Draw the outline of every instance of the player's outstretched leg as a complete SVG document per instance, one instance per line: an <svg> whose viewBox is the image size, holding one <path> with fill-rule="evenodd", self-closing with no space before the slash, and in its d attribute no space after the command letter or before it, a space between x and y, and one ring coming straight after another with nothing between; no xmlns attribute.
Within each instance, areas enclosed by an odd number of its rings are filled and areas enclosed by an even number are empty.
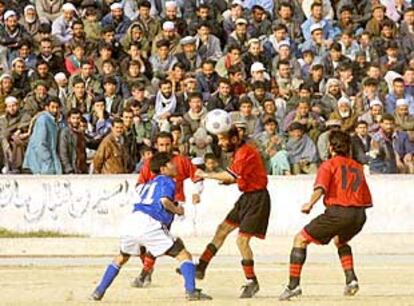
<svg viewBox="0 0 414 306"><path fill-rule="evenodd" d="M223 244L226 238L236 227L236 226L230 224L223 221L218 227L212 241L206 247L206 248L200 257L198 265L197 264L196 275L197 279L204 279L207 267L212 259Z"/></svg>
<svg viewBox="0 0 414 306"><path fill-rule="evenodd" d="M115 257L113 261L107 268L99 284L94 291L90 297L91 301L92 300L98 301L102 299L106 291L118 274L121 268L128 260L130 256L126 254L120 254Z"/></svg>
<svg viewBox="0 0 414 306"><path fill-rule="evenodd" d="M152 275L156 259L156 258L147 252L144 251L144 254L141 253L140 257L143 263L143 267L141 271L139 276L134 279L131 284L132 287L141 288L147 287L151 284L152 280Z"/></svg>
<svg viewBox="0 0 414 306"><path fill-rule="evenodd" d="M243 290L239 298L252 298L259 290L259 284L256 276L254 270L254 266L253 253L250 246L249 242L251 237L239 234L237 241L237 245L241 254L242 258L243 258L241 262L246 279L246 284L242 288Z"/></svg>
<svg viewBox="0 0 414 306"><path fill-rule="evenodd" d="M306 259L308 241L300 233L295 236L294 243L290 256L289 277L289 284L284 290L279 297L279 300L288 300L293 297L301 295L302 291L300 287L300 283L301 271Z"/></svg>
<svg viewBox="0 0 414 306"><path fill-rule="evenodd" d="M177 239L171 249L167 254L168 255L176 258L180 263L180 270L182 275L184 279L184 285L186 293L186 298L188 301L205 300L211 300L212 298L208 295L201 292L201 289L197 289L195 279L196 271L196 267L192 261L192 257L190 253L186 250L183 243L181 239Z"/></svg>
<svg viewBox="0 0 414 306"><path fill-rule="evenodd" d="M340 244L336 242L338 250L338 254L341 262L342 267L344 271L346 280L346 285L344 291L344 295L349 296L353 296L358 292L359 288L358 280L354 271L352 249L348 244Z"/></svg>

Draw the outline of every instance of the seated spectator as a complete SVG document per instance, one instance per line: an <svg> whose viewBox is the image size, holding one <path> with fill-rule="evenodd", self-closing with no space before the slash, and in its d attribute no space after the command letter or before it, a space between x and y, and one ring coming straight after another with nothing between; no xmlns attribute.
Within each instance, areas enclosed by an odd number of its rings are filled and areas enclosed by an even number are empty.
<svg viewBox="0 0 414 306"><path fill-rule="evenodd" d="M105 96L97 96L93 98L93 104L92 111L84 116L87 120L87 128L86 135L88 138L88 149L96 150L103 139L111 130L112 122L110 118L110 114L105 110Z"/></svg>
<svg viewBox="0 0 414 306"><path fill-rule="evenodd" d="M185 68L185 70L190 72L194 72L200 67L202 62L202 58L201 57L197 51L196 46L196 40L194 37L190 36L186 36L180 40L180 44L182 51L182 52L177 53L175 57L176 57L177 61L182 64Z"/></svg>
<svg viewBox="0 0 414 306"><path fill-rule="evenodd" d="M395 120L393 116L389 114L384 114L381 119L379 131L372 136L371 147L371 154L373 158L370 164L370 172L374 174L393 174L398 172L396 155L393 140L394 140L395 124Z"/></svg>
<svg viewBox="0 0 414 306"><path fill-rule="evenodd" d="M383 71L394 71L401 74L403 71L405 64L406 64L404 59L400 53L398 44L394 41L389 41L385 46L385 50L386 54L382 57L380 59L380 64L382 68Z"/></svg>
<svg viewBox="0 0 414 306"><path fill-rule="evenodd" d="M246 93L247 89L247 84L245 80L243 74L244 76L243 72L240 67L236 66L233 66L228 69L228 73L231 86L231 91L232 95L236 96L236 97Z"/></svg>
<svg viewBox="0 0 414 306"><path fill-rule="evenodd" d="M62 168L58 153L58 131L59 129L56 120L59 112L60 104L58 98L51 98L48 101L43 111L37 115L34 122L31 127L30 136L22 167L29 170L33 174L62 174Z"/></svg>
<svg viewBox="0 0 414 306"><path fill-rule="evenodd" d="M94 173L101 174L118 174L127 173L128 161L127 149L126 148L123 141L124 125L121 118L114 119L110 134L106 136L100 144L96 153L93 160L93 169Z"/></svg>
<svg viewBox="0 0 414 306"><path fill-rule="evenodd" d="M292 49L294 49L293 41L291 41L288 31L288 30L287 26L279 22L274 22L272 26L272 34L268 36L268 37L263 46L264 51L265 49L266 55L270 58L271 58L275 57L278 53L279 52L280 44L288 44L292 46ZM293 55L296 52L292 51Z"/></svg>
<svg viewBox="0 0 414 306"><path fill-rule="evenodd" d="M319 137L317 141L317 147L319 155L319 158L322 162L327 160L330 158L329 145L329 135L330 135L332 131L337 131L341 129L341 121L339 120L329 120L326 122L326 126L328 130L322 133Z"/></svg>
<svg viewBox="0 0 414 306"><path fill-rule="evenodd" d="M409 113L414 116L414 98L406 92L404 79L398 77L393 80L392 85L393 83L393 89L385 98L385 108L386 112L392 114L395 112L397 100L402 99L406 100L408 104L409 109Z"/></svg>
<svg viewBox="0 0 414 306"><path fill-rule="evenodd" d="M343 92L341 90L341 84L338 79L332 78L327 81L325 88L325 93L322 98L317 104L313 106L313 110L326 119L328 118L330 114L336 110L339 99L343 96Z"/></svg>
<svg viewBox="0 0 414 306"><path fill-rule="evenodd" d="M244 67L243 73L247 78L251 78L251 67L255 62L259 62L263 64L266 70L270 71L271 67L271 60L269 56L265 53L258 38L251 38L247 44L248 48L247 52L243 53L242 55L243 69Z"/></svg>
<svg viewBox="0 0 414 306"><path fill-rule="evenodd" d="M173 138L172 147L173 145L173 151L177 152L179 154L184 155L188 155L189 153L189 146L188 141L185 141L183 134L183 132L181 126L177 125L173 125L171 128L171 134Z"/></svg>
<svg viewBox="0 0 414 306"><path fill-rule="evenodd" d="M279 49L278 50L278 54L273 58L272 62L273 72L277 69L279 61L288 61L290 64L291 69L292 73L292 76L296 78L301 78L301 67L297 59L293 55L291 50L291 46L289 42L290 41L283 41L278 44Z"/></svg>
<svg viewBox="0 0 414 306"><path fill-rule="evenodd" d="M252 89L247 95L248 98L252 101L253 105L253 115L254 113L257 117L258 116L263 113L264 103L267 99L272 99L272 95L269 93L265 91L265 83L260 81L255 81L257 82L253 83Z"/></svg>
<svg viewBox="0 0 414 306"><path fill-rule="evenodd" d="M36 64L36 70L30 75L29 80L31 88L33 89L35 85L38 81L41 81L45 83L48 88L50 94L52 95L56 95L58 87L54 79L54 76L50 71L48 64L44 61L38 61Z"/></svg>
<svg viewBox="0 0 414 306"><path fill-rule="evenodd" d="M293 77L291 70L290 63L286 61L279 61L275 78L280 92L280 96L287 100L295 94L298 90L300 85L303 81L299 79Z"/></svg>
<svg viewBox="0 0 414 306"><path fill-rule="evenodd" d="M157 34L161 31L161 27L160 22L158 18L155 18L150 15L150 10L152 6L150 1L146 0L143 0L138 2L138 16L132 21L137 22L138 22L142 24L145 30L145 34L149 42L154 41L154 40Z"/></svg>
<svg viewBox="0 0 414 306"><path fill-rule="evenodd" d="M214 70L215 64L212 60L204 60L201 66L201 71L197 73L196 78L198 87L198 91L203 94L203 101L207 101L217 90L218 84L220 78L216 71Z"/></svg>
<svg viewBox="0 0 414 306"><path fill-rule="evenodd" d="M311 138L306 134L305 129L306 129L301 123L297 122L293 122L289 128L289 137L286 144L286 149L288 153L289 159L290 164L292 169L292 174L311 174L316 173L318 157L317 156L317 150L315 145Z"/></svg>
<svg viewBox="0 0 414 306"><path fill-rule="evenodd" d="M334 77L336 70L337 69L344 64L348 64L352 62L351 61L343 52L343 47L341 43L339 42L335 42L330 46L329 51L323 58L323 64L325 71L326 75L329 77Z"/></svg>
<svg viewBox="0 0 414 306"><path fill-rule="evenodd" d="M370 157L369 155L371 148L371 137L368 132L368 124L364 121L358 121L355 130L355 134L351 136L351 155L353 159L364 165L368 165L370 161Z"/></svg>
<svg viewBox="0 0 414 306"><path fill-rule="evenodd" d="M55 74L59 72L66 72L65 69L64 60L60 57L59 52L53 52L53 41L49 38L45 38L40 41L40 47L39 45L40 50L39 54L37 56L37 62L44 61L48 64L51 73Z"/></svg>
<svg viewBox="0 0 414 306"><path fill-rule="evenodd" d="M86 86L86 90L89 95L93 96L102 94L103 92L102 88L101 83L98 78L94 75L94 68L92 63L88 61L82 61L79 72L72 75L69 79L69 92L72 92L73 88L73 81L77 76L81 78L84 82Z"/></svg>
<svg viewBox="0 0 414 306"><path fill-rule="evenodd" d="M359 116L358 121L363 121L367 123L368 127L368 131L370 135L371 135L377 132L380 127L380 124L381 118L384 112L382 102L378 100L372 100L370 103L370 110Z"/></svg>
<svg viewBox="0 0 414 306"><path fill-rule="evenodd" d="M131 23L131 20L126 16L125 16L123 8L121 3L115 2L110 5L111 12L104 16L101 22L102 27L113 26L116 30L115 34L115 38L118 42L119 41L127 31Z"/></svg>
<svg viewBox="0 0 414 306"><path fill-rule="evenodd" d="M356 40L354 40L354 35L353 31L350 29L342 32L341 37L339 42L342 47L342 54L347 57L351 60L354 61L356 60L356 56L357 54L360 50L359 46Z"/></svg>
<svg viewBox="0 0 414 306"><path fill-rule="evenodd" d="M279 117L278 112L278 110L274 99L272 98L266 98L263 103L263 107L258 119L254 134L256 135L264 131L264 119L268 118L272 118L276 121L278 129L277 133L281 133L282 131L280 124L281 121L282 123L282 117Z"/></svg>
<svg viewBox="0 0 414 306"><path fill-rule="evenodd" d="M104 43L100 43L98 49L98 57L94 61L95 68L96 68L99 74L102 74L103 72L103 62L109 60L111 60L113 57L113 52L111 44Z"/></svg>
<svg viewBox="0 0 414 306"><path fill-rule="evenodd" d="M338 105L336 110L330 115L329 119L332 120L339 120L341 123L341 130L348 133L352 132L355 128L355 125L358 119L357 115L353 110L351 106L351 100L344 96L338 100Z"/></svg>
<svg viewBox="0 0 414 306"><path fill-rule="evenodd" d="M180 52L180 46L179 44L181 37L177 32L174 23L169 21L167 21L162 24L162 31L156 36L152 42L152 49L151 54L156 54L157 52L157 45L158 41L163 40L167 40L169 43L169 51L174 55Z"/></svg>
<svg viewBox="0 0 414 306"><path fill-rule="evenodd" d="M301 50L302 54L305 50L311 50L315 56L322 58L326 55L328 51L328 46L326 45L330 44L324 39L324 32L322 28L319 24L315 24L310 27L310 31L311 37L310 39L305 41L301 46Z"/></svg>
<svg viewBox="0 0 414 306"><path fill-rule="evenodd" d="M396 129L405 131L409 131L414 130L414 116L409 114L409 105L406 99L398 99L396 103L395 117Z"/></svg>
<svg viewBox="0 0 414 306"><path fill-rule="evenodd" d="M20 58L17 58L13 60L12 65L11 74L14 87L15 90L19 92L19 96L23 98L24 97L30 92L31 88L30 89L29 74L24 60Z"/></svg>
<svg viewBox="0 0 414 306"><path fill-rule="evenodd" d="M148 146L145 145L141 147L140 152L140 160L134 172L135 173L140 173L143 167L144 163L145 163L153 157L153 153L154 153L152 148Z"/></svg>
<svg viewBox="0 0 414 306"><path fill-rule="evenodd" d="M396 131L394 139L394 144L396 156L396 161L399 174L400 173L405 173L414 174L414 130L408 132L402 131Z"/></svg>
<svg viewBox="0 0 414 306"><path fill-rule="evenodd" d="M150 41L146 38L144 29L141 23L137 22L133 22L135 23L132 23L127 32L124 36L121 41L121 43L125 52L128 52L132 44L137 45L139 45L141 54L144 58L148 58L151 50L151 45Z"/></svg>
<svg viewBox="0 0 414 306"><path fill-rule="evenodd" d="M153 69L153 74L154 76L152 80L152 85L156 88L161 79L165 79L172 69L175 63L177 63L177 59L173 56L169 50L169 41L165 40L161 40L157 42L157 53L152 55L149 60Z"/></svg>
<svg viewBox="0 0 414 306"><path fill-rule="evenodd" d="M85 35L87 40L89 40L93 42L97 42L100 40L102 33L102 27L99 21L98 20L98 13L97 8L93 7L89 7L85 9L85 15L83 19Z"/></svg>
<svg viewBox="0 0 414 306"><path fill-rule="evenodd" d="M25 149L29 135L28 130L31 119L29 115L20 109L19 102L14 96L10 96L5 99L6 108L4 115L0 116L0 136L2 155L4 158L5 169L2 173L21 173Z"/></svg>
<svg viewBox="0 0 414 306"><path fill-rule="evenodd" d="M214 154L215 153L206 153L204 157L204 161L205 167L204 171L207 173L215 173L220 172L222 171L222 167L221 169L218 159Z"/></svg>
<svg viewBox="0 0 414 306"><path fill-rule="evenodd" d="M64 112L66 113L70 112L71 109L75 109L79 110L83 114L90 113L92 109L92 97L86 92L85 83L80 76L74 78L72 83L73 85L72 93L68 96L64 105Z"/></svg>
<svg viewBox="0 0 414 306"><path fill-rule="evenodd" d="M207 109L203 106L202 95L199 93L191 93L188 98L189 110L184 114L183 119L182 127L183 131L183 137L185 142L188 142L189 140L194 134L202 125L204 119L207 114Z"/></svg>
<svg viewBox="0 0 414 306"><path fill-rule="evenodd" d="M71 25L76 19L76 7L71 3L65 3L62 7L63 14L58 17L53 21L52 26L52 33L58 40L61 45L67 44L72 38L72 30Z"/></svg>
<svg viewBox="0 0 414 306"><path fill-rule="evenodd" d="M251 138L254 134L256 125L257 125L258 118L257 116L253 114L253 104L251 100L247 97L244 97L240 99L239 106L239 110L237 111L231 112L231 117L233 122L240 121L245 121L246 123L246 136Z"/></svg>
<svg viewBox="0 0 414 306"><path fill-rule="evenodd" d="M221 78L218 83L218 88L217 93L213 94L207 102L207 110L210 111L216 109L223 109L228 112L237 111L239 107L239 100L236 96L231 94L231 84L229 80L224 78Z"/></svg>
<svg viewBox="0 0 414 306"><path fill-rule="evenodd" d="M203 61L208 60L217 61L223 56L222 52L219 39L210 33L210 25L205 22L200 24L197 31L197 35L195 36L196 42L196 48L200 56Z"/></svg>
<svg viewBox="0 0 414 306"><path fill-rule="evenodd" d="M228 76L228 71L227 71L231 66L235 65L239 65L241 69L244 69L244 65L242 61L241 54L241 49L239 45L229 45L227 54L220 58L217 63L215 67L215 69L219 75L223 78L227 78Z"/></svg>
<svg viewBox="0 0 414 306"><path fill-rule="evenodd" d="M169 80L162 80L159 85L159 89L155 97L153 97L151 104L155 105L155 113L153 119L157 125L160 131L170 131L170 123L169 119L175 111L177 106L177 99L176 95L172 92L172 82Z"/></svg>
<svg viewBox="0 0 414 306"><path fill-rule="evenodd" d="M72 54L65 59L65 67L67 72L71 75L78 73L79 73L81 66L82 61L87 61L87 59L85 56L85 50L84 45L80 44L76 44L72 46Z"/></svg>
<svg viewBox="0 0 414 306"><path fill-rule="evenodd" d="M285 149L284 144L284 140L282 136L278 135L278 130L279 130L277 121L272 117L265 117L263 123L264 127L264 131L259 133L255 137L255 141L258 147L265 162L268 174L273 175L290 175L290 166L288 158L288 154Z"/></svg>
<svg viewBox="0 0 414 306"><path fill-rule="evenodd" d="M5 99L9 96L19 97L20 95L19 91L15 88L14 87L13 79L12 75L6 73L0 76L0 115L4 114L6 106L5 101Z"/></svg>
<svg viewBox="0 0 414 306"><path fill-rule="evenodd" d="M47 84L43 81L39 80L41 81L37 81L34 85L34 88L25 98L23 102L23 110L28 113L31 117L33 117L39 112L43 111L45 108L48 102L49 97L48 92L48 88Z"/></svg>
<svg viewBox="0 0 414 306"><path fill-rule="evenodd" d="M303 129L308 133L312 140L316 141L321 132L323 125L320 117L315 113L311 111L310 104L308 100L300 100L295 110L289 112L285 118L283 125L283 131L288 132L290 126L293 122L297 122L301 124Z"/></svg>
<svg viewBox="0 0 414 306"><path fill-rule="evenodd" d="M150 116L147 112L143 111L142 105L145 105L135 100L130 104L130 107L133 112L134 117L133 120L133 129L135 130L136 140L137 145L140 150L143 146L152 147L152 141L156 132L156 128L153 123Z"/></svg>
<svg viewBox="0 0 414 306"><path fill-rule="evenodd" d="M255 82L263 82L266 90L270 90L271 84L270 76L266 71L266 69L263 64L259 62L256 62L251 65L250 69L250 73L251 77L248 81L248 91L252 87Z"/></svg>

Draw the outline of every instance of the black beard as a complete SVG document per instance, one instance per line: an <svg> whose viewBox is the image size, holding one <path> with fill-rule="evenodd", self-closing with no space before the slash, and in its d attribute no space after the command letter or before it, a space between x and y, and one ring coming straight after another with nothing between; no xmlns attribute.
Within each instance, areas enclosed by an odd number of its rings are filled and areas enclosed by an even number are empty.
<svg viewBox="0 0 414 306"><path fill-rule="evenodd" d="M162 93L163 97L168 99L169 98L172 96L172 93L169 93L168 95L164 93Z"/></svg>

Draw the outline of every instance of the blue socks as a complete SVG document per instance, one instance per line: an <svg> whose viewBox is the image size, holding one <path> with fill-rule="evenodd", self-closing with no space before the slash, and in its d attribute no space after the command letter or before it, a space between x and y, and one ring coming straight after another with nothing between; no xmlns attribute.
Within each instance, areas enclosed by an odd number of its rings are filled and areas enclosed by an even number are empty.
<svg viewBox="0 0 414 306"><path fill-rule="evenodd" d="M181 264L180 268L182 275L184 279L184 283L185 289L187 293L193 293L195 290L195 280L196 268L193 262L191 261L185 261Z"/></svg>
<svg viewBox="0 0 414 306"><path fill-rule="evenodd" d="M121 268L114 263L113 263L109 265L108 266L104 274L100 283L96 289L100 294L104 294L107 289L111 284L118 274L120 269Z"/></svg>

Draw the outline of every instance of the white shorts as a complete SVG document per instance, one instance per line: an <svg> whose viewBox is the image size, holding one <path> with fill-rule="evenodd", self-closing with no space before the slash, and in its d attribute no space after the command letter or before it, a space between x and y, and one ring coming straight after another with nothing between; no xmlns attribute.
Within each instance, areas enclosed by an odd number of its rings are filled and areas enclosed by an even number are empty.
<svg viewBox="0 0 414 306"><path fill-rule="evenodd" d="M140 255L140 247L144 247L155 257L163 255L173 246L175 239L166 227L156 220L144 213L137 211L127 216L122 225L121 231L120 244L121 252L131 255Z"/></svg>

